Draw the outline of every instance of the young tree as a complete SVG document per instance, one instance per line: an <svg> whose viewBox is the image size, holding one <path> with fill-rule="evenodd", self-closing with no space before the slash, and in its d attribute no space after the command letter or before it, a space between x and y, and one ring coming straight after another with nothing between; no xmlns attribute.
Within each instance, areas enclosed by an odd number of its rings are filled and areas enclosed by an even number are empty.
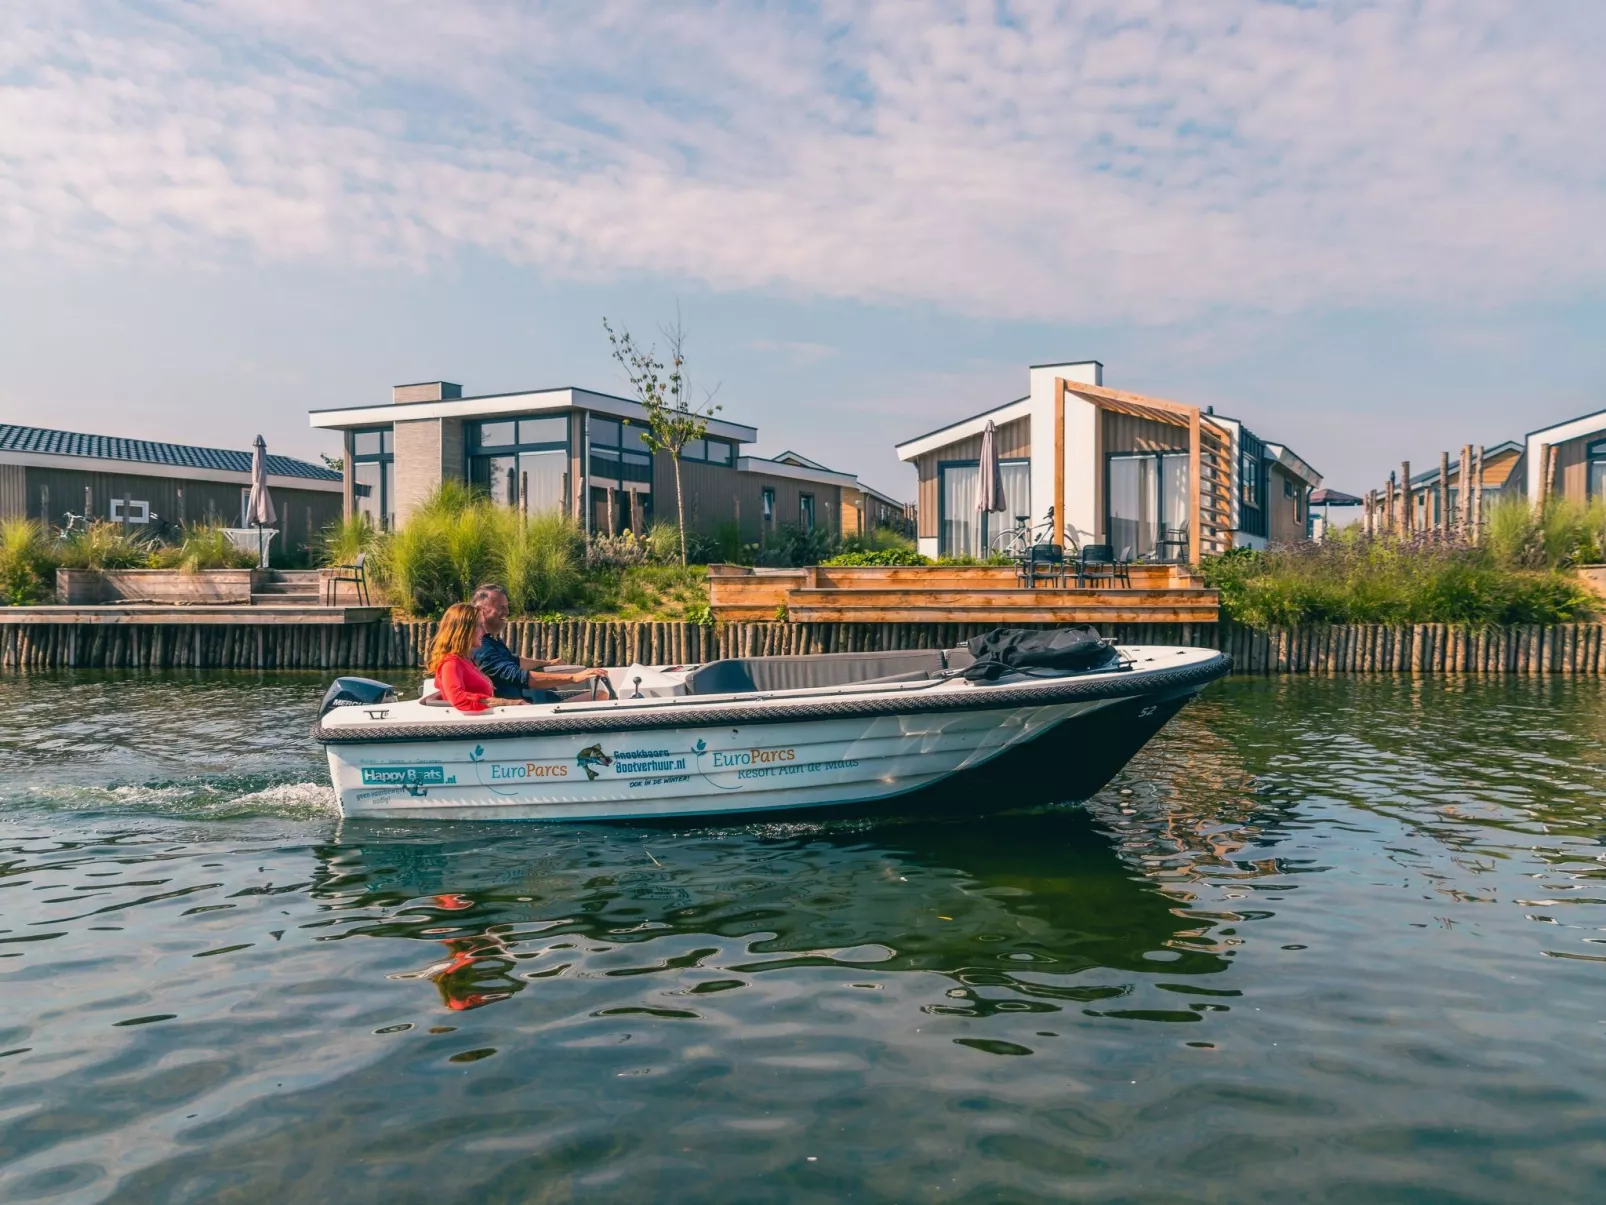
<svg viewBox="0 0 1606 1205"><path fill-rule="evenodd" d="M678 311L673 326L659 328L669 347L669 366L657 359L655 346L642 350L625 328L616 332L605 317L602 322L611 344L613 357L622 365L637 397L647 413L643 439L652 451L670 454L674 470L681 563L688 563L680 456L687 443L705 438L709 420L722 407L712 402L714 390L706 392L700 405L691 404L692 389L684 354L685 337Z"/></svg>

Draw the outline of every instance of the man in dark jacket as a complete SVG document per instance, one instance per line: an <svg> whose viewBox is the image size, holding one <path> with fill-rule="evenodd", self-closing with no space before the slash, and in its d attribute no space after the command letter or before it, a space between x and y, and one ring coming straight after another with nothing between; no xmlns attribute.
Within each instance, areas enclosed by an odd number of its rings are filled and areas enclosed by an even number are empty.
<svg viewBox="0 0 1606 1205"><path fill-rule="evenodd" d="M602 669L588 669L570 673L553 673L541 672L553 662L517 656L502 639L507 625L509 602L505 590L494 584L485 584L476 589L472 601L481 619L485 635L473 658L478 668L491 680L496 696L503 698L529 698L535 701L555 701L557 696L552 693L557 687L582 683L606 675Z"/></svg>

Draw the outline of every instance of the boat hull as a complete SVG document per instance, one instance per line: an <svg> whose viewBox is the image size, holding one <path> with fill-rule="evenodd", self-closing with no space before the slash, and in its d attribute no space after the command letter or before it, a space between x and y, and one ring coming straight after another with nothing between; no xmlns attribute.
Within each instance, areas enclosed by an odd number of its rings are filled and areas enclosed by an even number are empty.
<svg viewBox="0 0 1606 1205"><path fill-rule="evenodd" d="M705 725L597 733L327 745L331 776L344 813L349 817L486 820L620 820L764 813L874 805L897 798L910 806L983 808L1085 798L1107 782L1196 690L1189 688L1161 694L1028 706L776 723Z"/></svg>

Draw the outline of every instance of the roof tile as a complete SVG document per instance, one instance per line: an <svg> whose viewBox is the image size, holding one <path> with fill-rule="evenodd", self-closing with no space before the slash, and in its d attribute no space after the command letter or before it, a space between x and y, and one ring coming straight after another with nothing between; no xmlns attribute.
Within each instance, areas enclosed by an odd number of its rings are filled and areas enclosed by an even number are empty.
<svg viewBox="0 0 1606 1205"><path fill-rule="evenodd" d="M88 434L10 424L0 424L0 451L30 452L95 459L117 460L247 474L251 471L252 453L119 437ZM325 467L295 458L271 454L267 456L268 473L274 476L338 482L342 475Z"/></svg>

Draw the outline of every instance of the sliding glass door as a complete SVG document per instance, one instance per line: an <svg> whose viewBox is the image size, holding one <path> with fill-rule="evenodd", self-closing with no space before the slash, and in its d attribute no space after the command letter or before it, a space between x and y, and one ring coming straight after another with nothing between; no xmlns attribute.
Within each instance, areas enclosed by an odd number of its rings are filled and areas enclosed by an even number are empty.
<svg viewBox="0 0 1606 1205"><path fill-rule="evenodd" d="M1187 559L1190 516L1190 488L1189 455L1186 451L1111 454L1108 459L1107 492L1109 543L1118 557L1126 550L1132 558L1167 560Z"/></svg>
<svg viewBox="0 0 1606 1205"><path fill-rule="evenodd" d="M1000 545L1002 535L1020 524L1030 522L1030 464L1026 460L1000 462L999 472L1006 504L1006 511L985 513L977 511L980 467L977 461L944 463L939 468L940 510L941 514L939 555L985 557Z"/></svg>

